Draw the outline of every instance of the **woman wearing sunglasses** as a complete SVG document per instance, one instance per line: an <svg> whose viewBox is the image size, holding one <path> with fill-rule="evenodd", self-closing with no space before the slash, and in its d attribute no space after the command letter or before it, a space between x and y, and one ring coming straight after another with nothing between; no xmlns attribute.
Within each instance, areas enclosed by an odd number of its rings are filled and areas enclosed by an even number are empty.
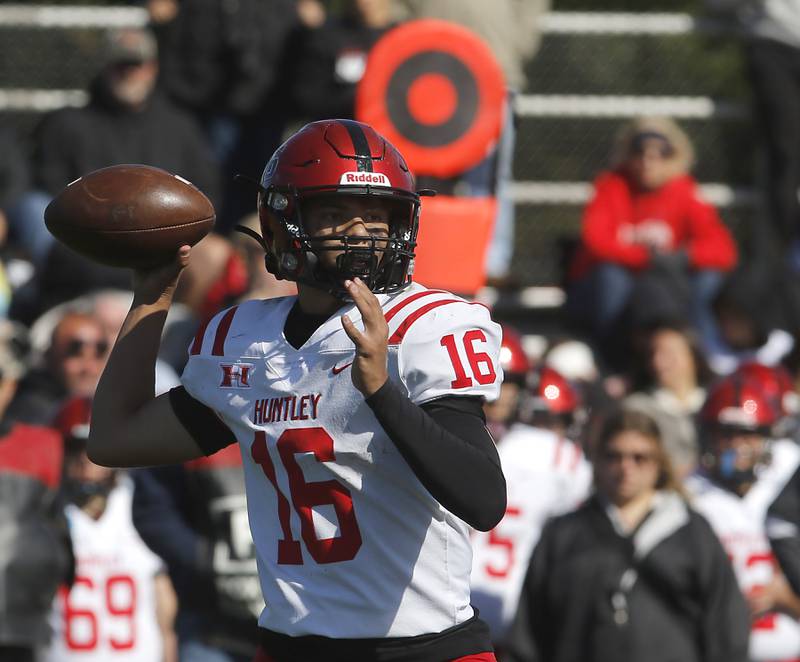
<svg viewBox="0 0 800 662"><path fill-rule="evenodd" d="M725 552L706 521L689 508L673 472L655 421L643 412L631 408L613 412L604 423L593 451L595 494L578 510L555 519L545 528L529 567L512 636L513 662L536 659L551 662L668 662L743 662L747 660L748 612Z"/></svg>
<svg viewBox="0 0 800 662"><path fill-rule="evenodd" d="M703 200L697 189L697 183L689 173L694 160L694 152L688 137L671 119L642 117L623 126L615 140L608 170L600 174L594 182L594 193L583 214L580 245L571 263L568 275L568 310L604 347L613 348L625 310L629 308L635 326L669 317L671 321L684 320L695 325L704 342L714 337L715 329L709 305L722 283L723 273L733 268L738 257L734 241L712 205ZM611 350L609 358L613 364L616 357ZM623 339L616 347L625 348Z"/></svg>

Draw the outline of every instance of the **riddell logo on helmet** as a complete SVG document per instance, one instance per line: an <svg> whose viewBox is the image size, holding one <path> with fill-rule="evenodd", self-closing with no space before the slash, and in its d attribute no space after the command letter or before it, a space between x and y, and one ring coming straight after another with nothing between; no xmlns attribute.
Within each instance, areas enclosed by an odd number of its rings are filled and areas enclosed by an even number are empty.
<svg viewBox="0 0 800 662"><path fill-rule="evenodd" d="M346 172L341 175L340 184L364 184L376 186L382 186L389 187L391 184L388 177L382 173L364 172Z"/></svg>

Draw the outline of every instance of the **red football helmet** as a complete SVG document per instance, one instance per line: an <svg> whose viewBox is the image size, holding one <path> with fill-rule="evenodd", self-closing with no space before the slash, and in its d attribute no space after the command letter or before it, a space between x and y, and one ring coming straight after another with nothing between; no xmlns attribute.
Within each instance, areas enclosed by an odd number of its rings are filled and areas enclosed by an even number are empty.
<svg viewBox="0 0 800 662"><path fill-rule="evenodd" d="M580 405L580 401L578 393L565 377L552 368L544 366L538 371L535 379L534 390L534 409L541 409L553 414L565 414L574 413Z"/></svg>
<svg viewBox="0 0 800 662"><path fill-rule="evenodd" d="M573 438L578 438L585 417L581 407L581 400L578 392L575 388L562 374L550 367L544 366L533 372L529 383L530 393L526 402L524 419L535 426L554 430L567 434Z"/></svg>
<svg viewBox="0 0 800 662"><path fill-rule="evenodd" d="M278 148L265 167L261 179L258 203L267 269L279 278L305 283L328 291L340 297L347 297L342 282L347 278L360 277L376 294L398 291L411 281L419 218L419 195L433 192L415 192L413 177L400 152L369 125L351 120L320 120L307 124ZM342 195L377 196L393 202L389 237L354 238L344 235L326 236L324 242L309 235L304 226L302 213L303 201L314 196ZM338 251L335 273L322 269L317 261L319 252Z"/></svg>
<svg viewBox="0 0 800 662"><path fill-rule="evenodd" d="M759 385L763 394L767 397L774 411L780 416L793 416L800 413L800 397L796 391L789 371L781 366L769 366L755 362L748 362L743 364L738 368L737 373L745 379Z"/></svg>
<svg viewBox="0 0 800 662"><path fill-rule="evenodd" d="M708 426L738 429L745 431L768 433L771 427L777 421L777 413L766 394L757 382L750 380L737 373L718 382L710 391L700 414L701 421Z"/></svg>
<svg viewBox="0 0 800 662"><path fill-rule="evenodd" d="M512 381L524 385L531 367L531 364L524 350L519 333L514 329L506 325L502 325L502 340L500 350L500 364L503 369L505 381Z"/></svg>

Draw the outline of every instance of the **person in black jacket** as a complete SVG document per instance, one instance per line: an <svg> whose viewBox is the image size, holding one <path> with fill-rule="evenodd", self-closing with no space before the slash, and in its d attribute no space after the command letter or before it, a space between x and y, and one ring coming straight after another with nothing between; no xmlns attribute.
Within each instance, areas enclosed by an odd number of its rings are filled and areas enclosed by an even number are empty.
<svg viewBox="0 0 800 662"><path fill-rule="evenodd" d="M62 468L63 446L60 432L42 422L34 423L13 420L6 413L9 402L26 368L20 349L21 331L4 320L0 325L0 460L0 607L0 662L34 662L36 648L46 643L51 635L49 620L52 602L60 583L71 584L74 578L74 562L67 524L58 495Z"/></svg>
<svg viewBox="0 0 800 662"><path fill-rule="evenodd" d="M800 594L800 468L797 468L769 507L767 513L766 528L772 549L787 580L795 593Z"/></svg>
<svg viewBox="0 0 800 662"><path fill-rule="evenodd" d="M148 31L137 29L124 29L109 33L102 53L103 63L89 89L90 101L85 107L60 109L46 116L37 129L34 148L33 187L18 203L12 222L19 225L11 230L25 229L18 234L37 266L42 269L42 292L47 297L42 306L51 306L87 292L91 286L128 286L130 277L124 271L96 265L55 243L44 225L43 212L51 198L72 181L94 170L120 163L139 163L159 167L179 175L192 182L217 205L220 201L220 179L219 168L205 137L194 119L162 96L156 89L158 71L156 41ZM30 320L34 316L43 309L31 312Z"/></svg>
<svg viewBox="0 0 800 662"><path fill-rule="evenodd" d="M301 29L292 43L294 74L291 78L291 93L297 114L302 118L311 121L329 117L342 118L354 118L356 89L364 73L368 53L381 36L394 25L392 3L388 0L375 0L368 2L361 0L349 0L343 4L345 10L341 16L330 16L323 25L315 29Z"/></svg>
<svg viewBox="0 0 800 662"><path fill-rule="evenodd" d="M221 452L201 460L178 465L140 469L132 473L135 486L133 505L134 525L149 547L166 561L172 582L178 595L178 612L175 625L181 661L201 660L213 655L213 659L228 662L250 662L256 652L258 635L257 618L264 605L257 573L255 551L248 526L244 479L240 454L234 445Z"/></svg>
<svg viewBox="0 0 800 662"><path fill-rule="evenodd" d="M746 662L749 624L748 609L722 547L706 521L688 507L675 480L655 421L642 412L625 408L611 415L603 426L594 455L596 493L577 511L557 518L546 527L529 566L511 639L511 661L539 660L546 662L670 662Z"/></svg>

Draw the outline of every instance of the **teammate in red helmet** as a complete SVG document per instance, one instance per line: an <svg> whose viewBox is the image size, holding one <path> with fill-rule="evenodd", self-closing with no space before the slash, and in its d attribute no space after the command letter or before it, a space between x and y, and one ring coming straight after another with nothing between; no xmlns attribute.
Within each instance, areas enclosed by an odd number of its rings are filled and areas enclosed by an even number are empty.
<svg viewBox="0 0 800 662"><path fill-rule="evenodd" d="M734 375L718 383L709 393L700 414L700 418L703 429L703 445L706 450L702 461L707 470L722 484L735 493L744 494L755 481L757 468L767 457L767 446L772 425L777 421L777 413L766 395L756 382Z"/></svg>
<svg viewBox="0 0 800 662"><path fill-rule="evenodd" d="M793 592L773 556L766 530L767 510L800 464L800 446L788 439L773 439L771 431L778 417L773 400L758 381L747 378L744 373L735 373L718 383L710 390L700 414L701 446L705 447L700 471L686 481L693 505L707 519L722 542L735 570L740 587L747 599L751 610L750 659L756 661L795 660L800 652L800 597Z"/></svg>
<svg viewBox="0 0 800 662"><path fill-rule="evenodd" d="M195 335L180 388L154 399L151 376L163 323L179 273L190 259L190 249L182 246L171 266L136 274L134 302L96 393L89 450L95 462L116 466L184 462L237 443L242 453L250 523L266 606L260 617L260 662L387 660L406 661L495 660L487 628L470 605L470 527L488 531L501 519L505 509L505 483L496 449L484 423L483 403L496 398L504 375L498 358L502 334L485 307L411 281L421 201L401 153L368 125L348 120L327 120L308 124L287 140L267 163L257 194L267 269L278 277L298 282L298 296L244 302L219 314Z"/></svg>
<svg viewBox="0 0 800 662"><path fill-rule="evenodd" d="M580 395L576 388L562 375L551 367L544 366L534 373L531 385L531 396L529 404L529 414L532 425L552 430L561 435L570 434L575 438L578 432L574 426L582 422L581 401Z"/></svg>
<svg viewBox="0 0 800 662"><path fill-rule="evenodd" d="M756 362L746 362L739 366L736 373L746 379L757 383L770 402L777 415L777 419L773 427L774 434L778 437L792 436L797 428L797 418L800 413L800 395L798 394L789 371L781 365L771 366Z"/></svg>
<svg viewBox="0 0 800 662"><path fill-rule="evenodd" d="M492 431L503 430L496 437L499 453L507 483L508 504L505 515L499 524L489 532L476 532L473 536L472 594L474 603L490 627L496 648L502 651L507 642L511 620L514 615L530 557L546 521L577 506L588 495L591 482L591 470L579 444L565 436L565 431L572 423L579 404L577 392L561 375L551 368L531 369L517 333L508 326L503 326L503 338L500 355L505 377L500 398L485 408Z"/></svg>
<svg viewBox="0 0 800 662"><path fill-rule="evenodd" d="M499 357L504 376L499 396L495 401L485 403L484 408L488 427L497 443L499 442L513 424L518 420L520 412L520 401L524 393L532 365L523 347L521 337L517 330L508 325L502 325L502 338Z"/></svg>

